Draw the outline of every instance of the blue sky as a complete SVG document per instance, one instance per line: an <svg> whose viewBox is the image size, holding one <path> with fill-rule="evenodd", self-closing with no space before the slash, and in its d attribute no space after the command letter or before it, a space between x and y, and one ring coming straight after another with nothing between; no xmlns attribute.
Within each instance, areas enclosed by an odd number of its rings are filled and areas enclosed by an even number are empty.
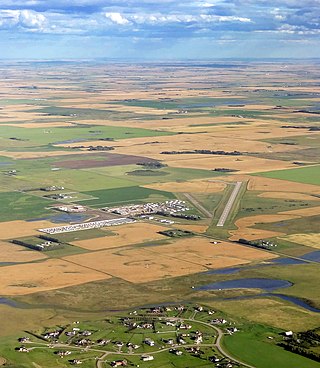
<svg viewBox="0 0 320 368"><path fill-rule="evenodd" d="M320 57L320 0L134 0L0 0L0 58L51 59L67 59L107 57L112 58L156 60L186 59L245 58L299 58Z"/></svg>

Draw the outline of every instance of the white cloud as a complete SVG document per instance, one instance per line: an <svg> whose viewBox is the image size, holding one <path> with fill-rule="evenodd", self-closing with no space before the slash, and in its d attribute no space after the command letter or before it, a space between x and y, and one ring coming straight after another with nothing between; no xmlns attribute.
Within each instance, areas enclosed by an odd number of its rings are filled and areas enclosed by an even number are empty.
<svg viewBox="0 0 320 368"><path fill-rule="evenodd" d="M36 29L42 29L45 25L46 21L46 17L42 14L33 11L27 10L21 10L19 16L19 23L22 27Z"/></svg>
<svg viewBox="0 0 320 368"><path fill-rule="evenodd" d="M42 14L34 11L28 10L0 10L0 27L5 28L19 27L21 28L28 29L32 31L39 30L43 30L45 25L47 21L46 17Z"/></svg>
<svg viewBox="0 0 320 368"><path fill-rule="evenodd" d="M113 23L120 25L126 25L130 23L129 20L119 13L113 12L109 13L107 13L105 14L106 18L110 19Z"/></svg>
<svg viewBox="0 0 320 368"><path fill-rule="evenodd" d="M150 24L179 23L189 23L194 22L194 23L233 22L249 23L252 22L249 18L233 16L221 16L205 14L196 15L186 14L163 14L159 13L149 14L142 14L126 15L125 17L119 13L107 13L106 16L111 19L114 23L121 24L135 23L138 24Z"/></svg>

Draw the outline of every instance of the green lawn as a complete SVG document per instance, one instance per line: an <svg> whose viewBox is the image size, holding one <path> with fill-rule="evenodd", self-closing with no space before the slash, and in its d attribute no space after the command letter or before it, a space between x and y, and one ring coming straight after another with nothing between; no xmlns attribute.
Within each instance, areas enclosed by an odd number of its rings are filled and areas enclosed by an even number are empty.
<svg viewBox="0 0 320 368"><path fill-rule="evenodd" d="M291 181L303 183L308 184L320 185L320 165L313 166L302 167L294 169L280 170L253 174L256 175L271 178Z"/></svg>
<svg viewBox="0 0 320 368"><path fill-rule="evenodd" d="M291 353L284 350L268 340L267 336L272 333L272 329L257 325L251 325L251 326L240 331L232 336L226 336L223 343L230 353L234 355L248 363L253 365L257 368L286 368L293 367L314 368L319 367L319 363L296 354Z"/></svg>

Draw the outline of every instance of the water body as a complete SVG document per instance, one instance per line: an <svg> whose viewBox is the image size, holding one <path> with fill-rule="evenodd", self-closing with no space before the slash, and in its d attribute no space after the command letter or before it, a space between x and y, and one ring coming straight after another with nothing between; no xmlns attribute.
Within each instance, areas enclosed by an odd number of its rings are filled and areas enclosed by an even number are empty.
<svg viewBox="0 0 320 368"><path fill-rule="evenodd" d="M66 141L61 141L53 143L54 144L68 144L82 142L88 141L88 138L73 138L75 139L64 140Z"/></svg>
<svg viewBox="0 0 320 368"><path fill-rule="evenodd" d="M262 294L254 295L247 295L228 298L220 298L220 300L228 301L229 300L235 300L254 299L264 297L276 297L286 301L288 301L300 307L305 309L316 313L320 313L320 309L313 307L310 305L305 301L299 298L283 294L277 293L260 293Z"/></svg>
<svg viewBox="0 0 320 368"><path fill-rule="evenodd" d="M271 260L272 264L290 265L304 264L308 263L302 260L291 258L277 258L279 259Z"/></svg>
<svg viewBox="0 0 320 368"><path fill-rule="evenodd" d="M18 308L18 303L17 303L12 300L5 298L0 297L0 304L2 304L10 306L16 308Z"/></svg>
<svg viewBox="0 0 320 368"><path fill-rule="evenodd" d="M62 213L49 218L52 223L66 223L77 222L81 222L85 221L88 217L88 216L84 214L74 213L70 214L66 213Z"/></svg>
<svg viewBox="0 0 320 368"><path fill-rule="evenodd" d="M284 300L287 301L294 303L296 305L313 312L320 313L320 309L313 307L303 300L299 298L282 294L274 293L276 294L269 294L268 292L267 296L275 296Z"/></svg>
<svg viewBox="0 0 320 368"><path fill-rule="evenodd" d="M30 219L26 221L29 222L33 222L49 220L53 223L67 223L82 222L88 219L90 217L86 215L78 213L69 213L71 214L65 213L59 213L59 214L52 216L51 216L40 218Z"/></svg>
<svg viewBox="0 0 320 368"><path fill-rule="evenodd" d="M210 270L204 273L206 274L210 274L225 275L232 274L242 271L240 270L245 270L249 268L250 267L245 267L241 268L237 267L229 267L231 268L226 268L215 270Z"/></svg>
<svg viewBox="0 0 320 368"><path fill-rule="evenodd" d="M302 256L299 257L305 260L311 260L309 261L319 262L320 264L320 251L315 251L308 253Z"/></svg>
<svg viewBox="0 0 320 368"><path fill-rule="evenodd" d="M0 162L0 166L14 165L14 163L10 162Z"/></svg>
<svg viewBox="0 0 320 368"><path fill-rule="evenodd" d="M292 283L286 280L281 280L262 278L243 278L245 279L240 279L223 281L209 284L198 287L196 290L215 290L236 289L240 288L251 289L261 289L269 292L280 288L284 288L292 286Z"/></svg>
<svg viewBox="0 0 320 368"><path fill-rule="evenodd" d="M234 274L239 272L242 271L250 270L263 267L272 266L276 264L287 265L291 265L306 264L308 263L303 260L301 260L293 258L278 258L274 260L273 260L268 263L264 263L252 266L236 267L225 268L216 270L210 270L205 272L205 274L210 274L223 275Z"/></svg>

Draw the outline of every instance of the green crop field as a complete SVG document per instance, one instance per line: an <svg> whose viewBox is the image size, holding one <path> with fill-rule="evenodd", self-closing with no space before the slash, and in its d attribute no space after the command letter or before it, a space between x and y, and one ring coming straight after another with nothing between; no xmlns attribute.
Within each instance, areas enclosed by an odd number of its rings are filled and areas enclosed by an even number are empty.
<svg viewBox="0 0 320 368"><path fill-rule="evenodd" d="M320 185L320 165L315 165L313 166L302 167L295 169L280 170L261 173L256 173L255 175L271 178L291 181L303 183L307 184Z"/></svg>
<svg viewBox="0 0 320 368"><path fill-rule="evenodd" d="M0 221L4 221L25 220L42 217L45 217L52 212L45 208L49 203L47 200L25 194L20 193L16 192L2 192L0 195L0 200L1 204L0 209Z"/></svg>
<svg viewBox="0 0 320 368"><path fill-rule="evenodd" d="M84 193L98 198L94 200L89 200L84 203L89 206L98 207L113 206L119 204L133 203L144 201L160 201L168 199L172 199L176 197L172 193L145 188L137 186L131 186L131 187L112 189L101 190L86 192Z"/></svg>
<svg viewBox="0 0 320 368"><path fill-rule="evenodd" d="M97 140L104 138L120 139L142 137L157 136L170 135L174 133L137 128L106 126L88 126L84 125L82 126L68 127L38 128L8 127L0 126L0 137L1 135L0 145L1 149L22 147L35 146L45 146L51 144L66 143ZM113 145L112 144L108 141L108 145Z"/></svg>

